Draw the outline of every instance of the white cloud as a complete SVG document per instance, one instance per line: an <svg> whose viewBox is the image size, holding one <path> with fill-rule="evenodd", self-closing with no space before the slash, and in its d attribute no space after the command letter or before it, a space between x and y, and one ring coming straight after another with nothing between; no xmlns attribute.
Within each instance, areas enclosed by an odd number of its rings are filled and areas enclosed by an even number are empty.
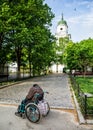
<svg viewBox="0 0 93 130"><path fill-rule="evenodd" d="M93 26L93 12L91 12L91 13L79 15L79 16L72 17L68 18L68 22L71 24L77 25L75 24L80 24L84 26L86 25L89 26Z"/></svg>
<svg viewBox="0 0 93 130"><path fill-rule="evenodd" d="M88 0L84 0L84 1L81 0L76 2L78 3L76 4L81 5L90 5L90 2Z"/></svg>

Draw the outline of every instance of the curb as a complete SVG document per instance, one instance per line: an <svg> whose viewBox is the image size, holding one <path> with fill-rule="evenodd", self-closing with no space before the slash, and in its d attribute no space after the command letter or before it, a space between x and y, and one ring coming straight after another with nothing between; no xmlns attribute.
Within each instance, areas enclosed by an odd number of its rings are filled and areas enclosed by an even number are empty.
<svg viewBox="0 0 93 130"><path fill-rule="evenodd" d="M0 86L0 89L7 88L5 87L10 87L10 86L22 83L22 81L17 82L13 83L12 83L8 85L6 85Z"/></svg>
<svg viewBox="0 0 93 130"><path fill-rule="evenodd" d="M79 124L86 124L86 122L80 110L79 104L78 103L73 90L72 88L72 93L74 100L77 113L79 121Z"/></svg>
<svg viewBox="0 0 93 130"><path fill-rule="evenodd" d="M28 80L31 80L29 79L25 79L23 80L14 82L14 83L9 84L1 86L0 85L0 89L1 89L12 86L18 84L22 83Z"/></svg>

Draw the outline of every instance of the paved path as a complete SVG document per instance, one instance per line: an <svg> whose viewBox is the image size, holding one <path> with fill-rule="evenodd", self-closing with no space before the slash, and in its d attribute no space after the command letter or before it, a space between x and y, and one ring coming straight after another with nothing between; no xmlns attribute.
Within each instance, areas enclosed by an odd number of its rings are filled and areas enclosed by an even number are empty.
<svg viewBox="0 0 93 130"><path fill-rule="evenodd" d="M41 77L33 78L25 82L8 87L0 90L0 104L2 103L13 104L19 104L21 100L25 97L30 88L34 83L38 83L44 90L49 91L49 95L45 95L47 96L46 98L48 101L51 107L63 108L64 109L60 111L52 109L51 109L50 113L47 117L42 119L39 124L34 124L30 122L26 119L22 119L18 117L17 118L14 114L15 110L16 112L17 106L8 105L4 106L5 105L0 105L0 126L0 130L93 130L93 126L89 126L79 125L77 121L73 112L75 110L74 105L72 101L72 95L69 86L69 79L67 75L63 74L56 74L58 75L53 75ZM65 110L70 110L70 112ZM72 114L71 112L72 109Z"/></svg>
<svg viewBox="0 0 93 130"><path fill-rule="evenodd" d="M68 76L64 74L56 74L58 75L53 75L41 77L34 78L25 82L10 87L0 90L0 99L1 101L5 101L15 103L19 102L25 97L31 86L35 83L39 84L44 90L49 92L49 93L46 97L50 105L50 106L54 107L63 108L68 108L73 109L74 107L72 103L71 93L70 90L68 82Z"/></svg>
<svg viewBox="0 0 93 130"><path fill-rule="evenodd" d="M0 106L0 130L93 130L91 127L92 126L88 126L80 125L76 122L73 114L67 112L56 110L51 110L48 116L44 118L42 118L40 122L37 124L32 123L30 122L26 119L22 119L18 117L15 116L14 113L16 111L16 107L13 106L9 107L11 106L3 107L5 106Z"/></svg>

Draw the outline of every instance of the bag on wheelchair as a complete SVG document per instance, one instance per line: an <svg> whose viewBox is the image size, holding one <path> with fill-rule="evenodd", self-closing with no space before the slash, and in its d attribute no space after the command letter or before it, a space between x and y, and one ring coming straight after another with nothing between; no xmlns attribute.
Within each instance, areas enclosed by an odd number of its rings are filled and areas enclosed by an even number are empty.
<svg viewBox="0 0 93 130"><path fill-rule="evenodd" d="M44 100L40 101L39 100L38 107L40 111L41 115L45 116L47 114L48 110L48 106L46 101Z"/></svg>

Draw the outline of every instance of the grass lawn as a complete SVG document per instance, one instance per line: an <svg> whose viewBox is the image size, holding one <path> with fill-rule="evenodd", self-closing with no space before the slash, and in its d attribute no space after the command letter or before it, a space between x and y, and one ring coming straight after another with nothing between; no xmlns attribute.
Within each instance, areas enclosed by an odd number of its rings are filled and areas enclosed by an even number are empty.
<svg viewBox="0 0 93 130"><path fill-rule="evenodd" d="M80 88L84 93L88 93L93 94L93 77L75 77L76 82L78 83ZM90 115L91 113L93 118L93 97L89 97L91 98L87 98L87 114L89 114Z"/></svg>
<svg viewBox="0 0 93 130"><path fill-rule="evenodd" d="M85 93L89 93L93 94L93 77L75 77L76 80L79 85L81 90Z"/></svg>

